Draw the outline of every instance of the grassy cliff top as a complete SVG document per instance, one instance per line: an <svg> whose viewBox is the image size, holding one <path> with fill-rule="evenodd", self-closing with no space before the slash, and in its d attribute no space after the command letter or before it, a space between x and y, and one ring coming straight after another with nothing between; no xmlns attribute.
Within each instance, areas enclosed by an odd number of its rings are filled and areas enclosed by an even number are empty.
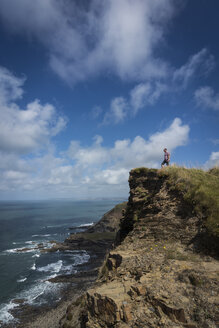
<svg viewBox="0 0 219 328"><path fill-rule="evenodd" d="M197 214L203 214L207 217L204 223L208 230L211 235L219 236L219 168L214 168L208 171L193 168L189 169L174 166L172 167L167 167L161 170L156 170L159 176L165 176L170 187L170 190L175 190L181 193L184 199L193 206ZM132 173L143 174L151 173L156 171L153 169L142 168L139 168L132 170Z"/></svg>
<svg viewBox="0 0 219 328"><path fill-rule="evenodd" d="M214 168L208 171L204 171L200 169L189 169L178 167L170 167L164 169L160 171L159 175L166 175L171 188L182 192L183 196L185 200L193 205L196 213L200 214L205 213L207 217L205 224L210 233L219 236L219 168Z"/></svg>

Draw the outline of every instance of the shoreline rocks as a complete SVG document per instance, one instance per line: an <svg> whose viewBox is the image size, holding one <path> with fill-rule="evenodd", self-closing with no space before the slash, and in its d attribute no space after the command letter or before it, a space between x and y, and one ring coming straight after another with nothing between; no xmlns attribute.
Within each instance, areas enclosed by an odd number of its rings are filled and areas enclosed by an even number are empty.
<svg viewBox="0 0 219 328"><path fill-rule="evenodd" d="M38 244L35 249L39 249L42 252L48 252L79 250L86 250L90 256L89 262L78 266L78 272L70 275L59 275L48 280L53 283L63 283L67 285L63 289L61 301L55 306L31 306L25 303L25 300L15 300L13 301L19 305L11 311L14 317L19 319L19 323L7 324L3 325L3 328L33 328L31 327L51 328L51 323L53 328L59 327L59 321L65 313L67 306L73 298L80 295L93 285L92 284L96 281L100 267L106 254L112 247L115 240L116 232L118 230L123 211L126 206L126 202L116 206L104 215L101 220L92 226L86 227L85 231L78 233L73 233L62 243L52 240L50 242L52 246L51 248L47 248L42 244ZM28 247L21 251L28 251L33 249ZM110 226L110 221L112 221L112 226Z"/></svg>

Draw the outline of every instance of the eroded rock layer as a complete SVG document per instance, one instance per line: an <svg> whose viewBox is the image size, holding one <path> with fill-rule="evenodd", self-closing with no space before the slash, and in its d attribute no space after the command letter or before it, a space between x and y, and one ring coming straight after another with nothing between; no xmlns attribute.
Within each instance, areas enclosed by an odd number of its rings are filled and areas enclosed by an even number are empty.
<svg viewBox="0 0 219 328"><path fill-rule="evenodd" d="M219 323L218 308L218 277L219 267L218 262L206 243L205 232L202 226L203 218L197 216L193 211L192 207L187 205L179 194L173 193L165 178L160 176L156 170L137 169L130 172L130 196L126 211L121 222L121 227L117 237L117 247L108 254L103 265L100 270L99 277L96 284L67 309L66 316L62 319L60 324L62 328L136 328L148 327L153 328L159 327L168 328L217 328Z"/></svg>

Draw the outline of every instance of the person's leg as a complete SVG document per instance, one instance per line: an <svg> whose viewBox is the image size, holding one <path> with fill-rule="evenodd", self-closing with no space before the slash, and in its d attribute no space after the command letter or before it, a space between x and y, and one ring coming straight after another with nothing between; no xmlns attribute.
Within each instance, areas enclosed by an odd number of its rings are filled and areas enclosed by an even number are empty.
<svg viewBox="0 0 219 328"><path fill-rule="evenodd" d="M169 162L166 160L164 160L161 165L162 169L166 163L167 166L169 166Z"/></svg>

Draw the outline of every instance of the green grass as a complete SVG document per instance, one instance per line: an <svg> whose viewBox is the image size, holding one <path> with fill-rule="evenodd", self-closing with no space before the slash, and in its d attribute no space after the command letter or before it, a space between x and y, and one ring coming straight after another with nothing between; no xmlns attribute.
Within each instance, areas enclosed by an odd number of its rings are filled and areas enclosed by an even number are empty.
<svg viewBox="0 0 219 328"><path fill-rule="evenodd" d="M167 250L166 253L166 258L168 259L172 259L180 261L186 261L197 262L200 260L193 254L183 254L178 251L172 250Z"/></svg>
<svg viewBox="0 0 219 328"><path fill-rule="evenodd" d="M166 176L171 190L175 190L181 193L186 202L187 202L193 206L196 213L202 215L202 214L206 215L207 219L204 223L210 233L216 236L219 236L219 168L214 168L208 171L209 172L199 169L188 169L180 167L169 167L160 171L159 174L161 176Z"/></svg>
<svg viewBox="0 0 219 328"><path fill-rule="evenodd" d="M104 262L100 268L99 270L98 279L102 279L103 278L107 279L109 271L109 269L107 265L108 256L107 256L104 261Z"/></svg>
<svg viewBox="0 0 219 328"><path fill-rule="evenodd" d="M80 237L84 239L96 241L101 240L111 240L115 239L116 233L117 232L105 232L101 233L85 233L77 234L76 237L79 238L80 238Z"/></svg>
<svg viewBox="0 0 219 328"><path fill-rule="evenodd" d="M125 209L127 205L127 201L124 202L119 204L118 204L113 208L116 210L122 210L124 208Z"/></svg>
<svg viewBox="0 0 219 328"><path fill-rule="evenodd" d="M130 173L133 174L133 173L138 174L142 174L153 173L157 172L157 169L151 169L144 167L140 167L138 168L132 169Z"/></svg>

